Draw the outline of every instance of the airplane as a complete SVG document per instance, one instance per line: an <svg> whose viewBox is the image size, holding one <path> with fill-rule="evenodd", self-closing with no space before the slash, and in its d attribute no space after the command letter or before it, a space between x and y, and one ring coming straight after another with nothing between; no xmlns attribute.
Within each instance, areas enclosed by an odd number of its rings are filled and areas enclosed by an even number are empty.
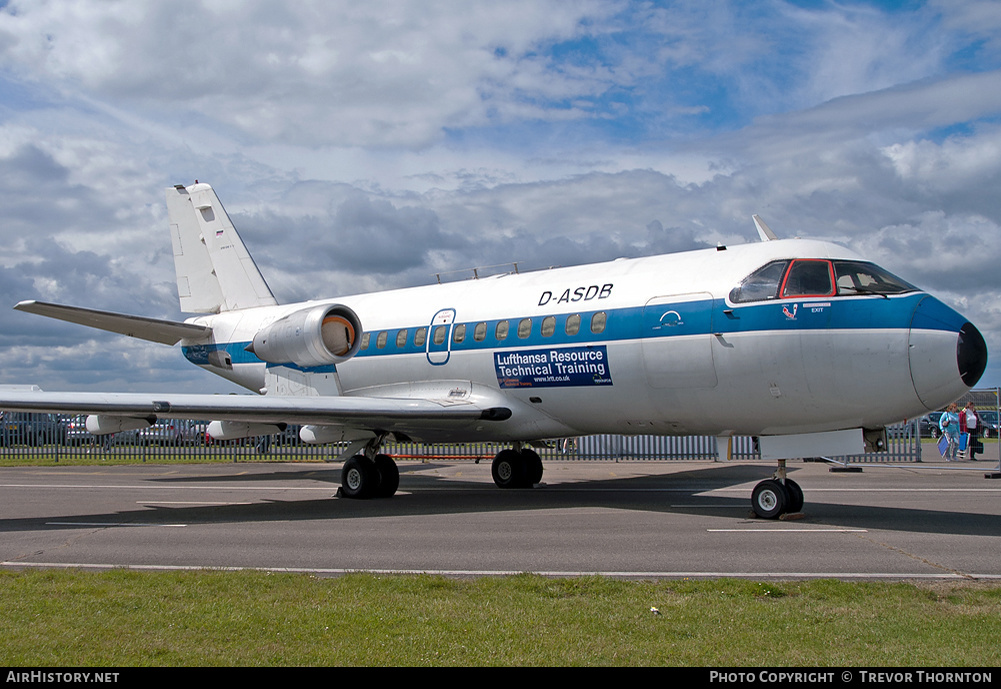
<svg viewBox="0 0 1001 689"><path fill-rule="evenodd" d="M941 408L973 387L986 369L987 346L977 327L938 299L838 244L808 239L779 239L757 215L753 217L761 242L490 277L279 305L211 186L197 182L165 190L181 311L198 314L180 322L29 300L13 308L180 348L190 362L258 394L237 395L0 391L0 409L88 414L87 429L97 435L145 427L162 418L211 418L208 434L222 440L269 434L302 423L301 440L311 444L346 443L339 494L352 499L394 496L401 480L395 460L380 451L386 441L460 442L493 441L511 445L493 458L491 476L500 488L529 488L542 481L543 463L533 448L550 439L596 434L715 435L723 457L735 436L755 436L762 458L778 462L774 476L755 485L750 499L755 514L770 519L803 509L803 490L786 475L786 459L854 454L885 447L887 425Z"/></svg>

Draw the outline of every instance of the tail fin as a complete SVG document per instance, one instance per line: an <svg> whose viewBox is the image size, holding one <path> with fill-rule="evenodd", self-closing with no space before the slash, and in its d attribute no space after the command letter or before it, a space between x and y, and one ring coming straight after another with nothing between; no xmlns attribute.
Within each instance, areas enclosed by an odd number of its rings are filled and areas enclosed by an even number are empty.
<svg viewBox="0 0 1001 689"><path fill-rule="evenodd" d="M170 223L180 307L184 313L215 313L259 306L277 305L277 302L215 193L209 184L196 184L186 187L178 185L166 190L167 206Z"/></svg>

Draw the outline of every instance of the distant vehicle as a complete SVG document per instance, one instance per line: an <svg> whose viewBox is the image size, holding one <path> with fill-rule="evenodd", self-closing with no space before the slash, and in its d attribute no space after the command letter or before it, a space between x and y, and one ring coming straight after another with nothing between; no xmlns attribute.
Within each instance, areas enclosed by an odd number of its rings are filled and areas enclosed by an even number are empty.
<svg viewBox="0 0 1001 689"><path fill-rule="evenodd" d="M36 446L56 443L63 444L65 437L65 428L61 417L56 414L2 411L0 415L0 445L8 446L20 444Z"/></svg>
<svg viewBox="0 0 1001 689"><path fill-rule="evenodd" d="M999 424L997 411L991 410L977 411L981 431L980 434L982 438L998 437L999 429Z"/></svg>
<svg viewBox="0 0 1001 689"><path fill-rule="evenodd" d="M96 437L87 431L86 426L86 415L78 415L70 418L65 425L65 443L68 445L79 445L92 443Z"/></svg>
<svg viewBox="0 0 1001 689"><path fill-rule="evenodd" d="M137 443L145 445L190 445L203 443L207 424L203 422L183 419L164 419L147 428L136 431Z"/></svg>
<svg viewBox="0 0 1001 689"><path fill-rule="evenodd" d="M937 411L924 416L919 419L919 431L920 437L938 438L941 433L938 425L940 417L943 412Z"/></svg>

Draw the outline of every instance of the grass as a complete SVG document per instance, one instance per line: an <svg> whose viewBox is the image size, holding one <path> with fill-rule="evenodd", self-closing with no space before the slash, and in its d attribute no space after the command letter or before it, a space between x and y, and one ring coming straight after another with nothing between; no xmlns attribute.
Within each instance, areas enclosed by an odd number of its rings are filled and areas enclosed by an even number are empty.
<svg viewBox="0 0 1001 689"><path fill-rule="evenodd" d="M604 666L608 665L731 666L994 666L1001 663L1001 587L974 584L925 585L821 581L771 583L737 580L622 581L596 577L553 579L531 575L453 579L434 576L382 576L358 574L326 579L296 574L257 572L173 572L32 570L0 572L0 664L11 666L306 666L329 665L477 666Z"/></svg>

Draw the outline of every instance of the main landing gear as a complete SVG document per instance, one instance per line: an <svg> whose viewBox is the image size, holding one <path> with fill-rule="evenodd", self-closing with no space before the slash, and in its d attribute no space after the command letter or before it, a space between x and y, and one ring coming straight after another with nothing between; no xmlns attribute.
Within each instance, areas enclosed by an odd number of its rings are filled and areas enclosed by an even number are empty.
<svg viewBox="0 0 1001 689"><path fill-rule="evenodd" d="M342 468L340 494L344 497L357 499L376 498L387 498L394 495L399 485L399 471L395 461L387 454L373 454L369 457L369 447L365 453L353 456L345 461Z"/></svg>
<svg viewBox="0 0 1001 689"><path fill-rule="evenodd" d="M365 448L364 453L352 456L344 462L341 472L341 487L339 493L342 497L355 499L386 498L393 496L399 487L399 470L394 460L389 455L377 453L380 443L374 442ZM529 488L541 482L543 471L541 457L534 451L518 444L512 449L504 450L497 454L492 463L491 474L496 485L501 488Z"/></svg>
<svg viewBox="0 0 1001 689"><path fill-rule="evenodd" d="M516 444L514 449L504 450L498 453L493 460L491 470L492 477L496 485L501 488L530 488L541 481L543 474L543 468L541 457L534 451Z"/></svg>
<svg viewBox="0 0 1001 689"><path fill-rule="evenodd" d="M784 514L798 513L802 510L804 502L803 491L795 481L786 477L785 460L779 460L779 466L774 478L763 481L757 484L753 490L751 501L753 510L758 517L765 519L775 519Z"/></svg>

